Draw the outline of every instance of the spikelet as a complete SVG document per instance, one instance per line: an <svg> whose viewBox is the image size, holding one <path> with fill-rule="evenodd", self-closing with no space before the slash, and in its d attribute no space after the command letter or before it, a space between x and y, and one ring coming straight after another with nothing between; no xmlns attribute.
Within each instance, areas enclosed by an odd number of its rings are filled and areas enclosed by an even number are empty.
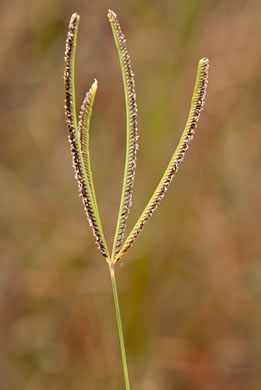
<svg viewBox="0 0 261 390"><path fill-rule="evenodd" d="M78 183L79 192L80 192L89 224L91 227L98 247L103 255L107 258L109 257L107 247L99 223L99 216L97 219L97 213L94 206L91 192L89 186L82 156L79 136L77 126L77 122L75 108L74 79L74 61L78 27L79 17L75 12L70 19L68 35L66 40L65 57L65 69L64 73L65 93L65 112L69 133L68 139L71 146L72 161L75 172L75 177Z"/></svg>
<svg viewBox="0 0 261 390"><path fill-rule="evenodd" d="M119 260L133 244L146 223L155 211L169 186L182 161L192 139L199 119L200 113L203 107L205 99L208 77L208 72L209 62L207 58L204 58L199 61L197 77L190 110L189 117L177 148L157 188L142 214L124 244L115 260Z"/></svg>
<svg viewBox="0 0 261 390"><path fill-rule="evenodd" d="M116 15L112 10L108 10L108 16L114 37L120 60L125 94L127 127L127 135L126 140L127 144L126 151L126 159L124 176L121 200L112 254L112 258L118 254L123 241L126 224L132 202L132 195L136 164L136 153L138 148L137 141L138 137L137 132L137 109L135 88L134 75L132 69L129 55L127 51L126 40L119 23Z"/></svg>

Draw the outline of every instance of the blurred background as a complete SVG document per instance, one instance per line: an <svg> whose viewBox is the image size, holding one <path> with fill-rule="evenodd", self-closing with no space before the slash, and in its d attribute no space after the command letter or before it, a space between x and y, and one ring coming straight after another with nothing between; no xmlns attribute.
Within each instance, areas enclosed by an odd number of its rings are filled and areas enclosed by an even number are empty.
<svg viewBox="0 0 261 390"><path fill-rule="evenodd" d="M97 1L3 0L1 4L0 87L1 142L0 147L0 254L0 390L85 390L124 389L120 352L108 269L94 242L79 198L72 168L64 115L64 88L63 83L64 49L69 19L75 10L81 15L76 62L77 108L95 77L99 83L91 125L91 156L96 191L107 242L112 244L119 204L125 156L125 105L119 62L107 16L108 7L117 12L125 35L135 74L138 108L139 146L133 204L128 222L128 233L151 195L170 159L187 119L198 60L205 56L210 58L209 86L206 102L193 143L165 198L137 241L116 269L132 390L249 390L261 388L261 252L260 241L261 109L261 54L260 45L261 23L261 4L259 0L201 0L153 0L103 0Z"/></svg>

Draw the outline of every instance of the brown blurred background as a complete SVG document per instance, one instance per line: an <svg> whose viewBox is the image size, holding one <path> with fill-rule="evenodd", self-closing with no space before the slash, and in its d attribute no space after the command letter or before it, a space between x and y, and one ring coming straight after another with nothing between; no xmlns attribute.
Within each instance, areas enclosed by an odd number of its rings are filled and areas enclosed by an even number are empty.
<svg viewBox="0 0 261 390"><path fill-rule="evenodd" d="M1 0L0 87L1 142L0 147L0 254L0 390L105 390L122 390L124 386L109 272L96 247L85 217L73 175L64 114L63 60L68 21L73 12L78 11L81 17L77 53L77 103L79 108L85 92L96 76L99 83L91 126L91 158L98 201L107 241L112 243L119 203L125 154L125 105L119 63L107 17L108 7L117 12L126 37L135 75L139 113L138 120L140 137L133 205L128 223L128 232L145 205L159 180L176 146L188 114L198 60L205 55L210 59L209 89L196 136L178 174L161 205L117 270L121 307L132 390L257 390L261 388L261 250L260 246L261 102L261 4L259 0L182 0L75 1L57 0Z"/></svg>

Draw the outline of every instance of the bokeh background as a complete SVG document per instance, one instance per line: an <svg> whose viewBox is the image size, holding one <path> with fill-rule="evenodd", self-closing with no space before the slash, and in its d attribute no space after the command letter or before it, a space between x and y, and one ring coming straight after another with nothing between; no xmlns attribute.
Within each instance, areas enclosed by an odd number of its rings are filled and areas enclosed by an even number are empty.
<svg viewBox="0 0 261 390"><path fill-rule="evenodd" d="M107 241L112 244L120 196L125 154L125 105L119 63L107 17L108 7L116 11L126 36L136 80L139 131L140 137L133 205L128 222L129 231L154 190L175 148L188 114L198 60L206 55L210 60L209 90L195 139L179 171L160 207L117 269L117 276L132 390L257 390L261 388L261 252L260 244L261 210L260 204L261 146L261 52L260 45L261 23L261 4L259 0L182 0L75 1L49 0L2 0L0 7L0 115L1 119L0 166L0 390L85 390L124 389L124 384L109 273L104 260L98 252L85 217L73 173L64 116L63 57L69 17L77 10L81 15L77 54L77 103L79 108L85 92L96 76L99 83L91 125L91 158L98 201Z"/></svg>

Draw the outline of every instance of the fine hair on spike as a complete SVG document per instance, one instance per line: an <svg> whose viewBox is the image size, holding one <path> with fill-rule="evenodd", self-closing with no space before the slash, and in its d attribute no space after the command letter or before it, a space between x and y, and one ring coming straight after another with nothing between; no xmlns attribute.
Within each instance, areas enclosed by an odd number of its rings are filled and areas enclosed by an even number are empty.
<svg viewBox="0 0 261 390"><path fill-rule="evenodd" d="M150 218L158 206L169 186L182 161L192 139L199 119L200 113L203 107L205 100L208 78L208 74L209 62L207 58L202 58L199 62L195 87L192 99L191 107L188 119L183 133L177 148L160 182L153 195L139 219L123 245L115 260L118 261L134 243L139 234L140 234L146 223Z"/></svg>
<svg viewBox="0 0 261 390"><path fill-rule="evenodd" d="M108 10L108 15L120 61L125 94L127 131L126 142L126 158L124 175L122 193L118 218L114 240L112 254L112 259L119 253L124 237L127 220L132 202L132 196L136 164L136 155L138 147L137 142L138 138L137 121L137 108L135 88L134 75L131 65L130 58L127 50L125 37L122 31L116 15L112 10Z"/></svg>
<svg viewBox="0 0 261 390"><path fill-rule="evenodd" d="M97 209L96 210L84 165L77 125L77 122L75 108L74 83L74 61L78 27L79 17L75 12L70 19L68 35L66 40L65 57L65 69L64 73L65 95L65 112L69 133L68 137L71 148L73 167L75 171L75 177L78 183L79 192L82 199L85 211L89 224L91 227L98 247L104 257L109 258L109 255L107 247L103 234Z"/></svg>

